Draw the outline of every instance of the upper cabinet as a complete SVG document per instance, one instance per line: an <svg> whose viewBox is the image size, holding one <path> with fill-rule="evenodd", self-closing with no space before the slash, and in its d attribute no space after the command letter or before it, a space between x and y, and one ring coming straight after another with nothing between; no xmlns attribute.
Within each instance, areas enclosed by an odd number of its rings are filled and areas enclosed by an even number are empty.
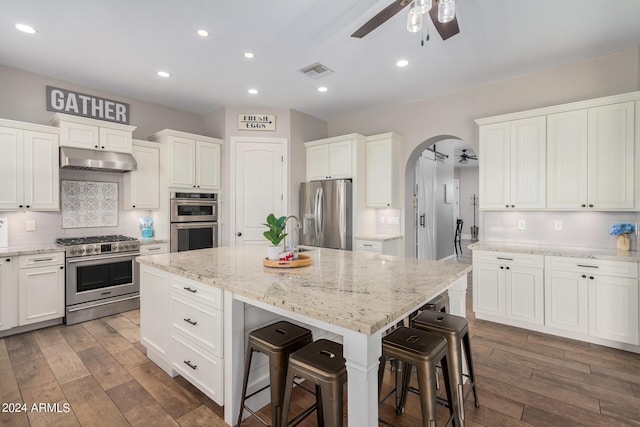
<svg viewBox="0 0 640 427"><path fill-rule="evenodd" d="M480 139L480 209L541 209L564 210L637 210L640 206L640 175L633 171L640 163L638 147L640 143L640 92L625 94L477 120Z"/></svg>
<svg viewBox="0 0 640 427"><path fill-rule="evenodd" d="M546 118L542 116L491 124L480 127L480 152L479 161L480 187L480 209L540 209L545 207L545 138Z"/></svg>
<svg viewBox="0 0 640 427"><path fill-rule="evenodd" d="M399 203L399 192L400 178L398 172L399 151L401 146L401 140L399 135L392 133L383 134L371 136L366 138L365 151L365 166L366 206L376 208L400 208Z"/></svg>
<svg viewBox="0 0 640 427"><path fill-rule="evenodd" d="M150 140L160 142L164 151L162 158L163 169L167 172L168 187L173 188L208 190L220 190L220 178L221 140L214 138L165 129L151 136Z"/></svg>
<svg viewBox="0 0 640 427"><path fill-rule="evenodd" d="M106 121L92 119L70 115L56 113L51 120L52 123L60 128L60 145L64 146L96 150L131 153L132 151L132 132L137 128L134 126L119 124Z"/></svg>
<svg viewBox="0 0 640 427"><path fill-rule="evenodd" d="M160 147L158 143L137 140L133 140L132 153L137 163L137 170L124 174L124 206L128 209L135 209L154 210L160 208L159 193Z"/></svg>
<svg viewBox="0 0 640 427"><path fill-rule="evenodd" d="M0 182L0 210L17 210L22 209L38 211L59 210L59 167L58 130L51 127L11 121L7 120L0 120L0 168L2 175Z"/></svg>
<svg viewBox="0 0 640 427"><path fill-rule="evenodd" d="M314 141L305 142L306 152L306 171L307 181L325 180L332 179L349 179L353 178L353 163L355 159L354 153L356 149L358 135L351 134L343 136Z"/></svg>

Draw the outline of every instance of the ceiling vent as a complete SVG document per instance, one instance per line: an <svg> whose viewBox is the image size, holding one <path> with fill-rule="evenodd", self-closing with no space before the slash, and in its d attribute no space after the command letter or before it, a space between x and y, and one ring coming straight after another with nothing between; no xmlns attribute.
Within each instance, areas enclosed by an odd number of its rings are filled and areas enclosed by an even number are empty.
<svg viewBox="0 0 640 427"><path fill-rule="evenodd" d="M301 69L300 71L309 77L313 79L318 79L334 73L334 71L323 65L319 63L315 63Z"/></svg>

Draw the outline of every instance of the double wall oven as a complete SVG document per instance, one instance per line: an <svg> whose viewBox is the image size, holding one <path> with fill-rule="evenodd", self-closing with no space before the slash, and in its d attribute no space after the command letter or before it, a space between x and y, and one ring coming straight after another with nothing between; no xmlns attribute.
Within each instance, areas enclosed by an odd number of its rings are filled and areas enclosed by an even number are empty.
<svg viewBox="0 0 640 427"><path fill-rule="evenodd" d="M170 252L177 252L217 247L218 243L218 202L216 193L192 193L172 192L170 196Z"/></svg>
<svg viewBox="0 0 640 427"><path fill-rule="evenodd" d="M137 239L118 235L78 238L61 238L56 240L57 244L65 247L66 257L66 307L65 322L69 325L92 319L138 308L139 304L139 272L135 259L139 254L139 243Z"/></svg>

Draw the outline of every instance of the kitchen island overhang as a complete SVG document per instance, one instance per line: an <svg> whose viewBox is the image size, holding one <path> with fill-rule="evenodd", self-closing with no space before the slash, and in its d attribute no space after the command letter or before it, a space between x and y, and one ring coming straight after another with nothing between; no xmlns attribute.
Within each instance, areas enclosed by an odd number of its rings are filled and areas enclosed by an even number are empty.
<svg viewBox="0 0 640 427"><path fill-rule="evenodd" d="M465 316L465 293L470 265L395 257L372 253L319 249L306 252L314 259L311 266L295 269L277 269L262 266L265 247L223 247L198 251L138 257L145 271L151 269L155 275L167 274L222 291L224 295L220 307L223 313L224 357L224 389L225 421L231 425L238 413L245 344L244 305L248 304L281 316L335 333L342 336L348 372L348 396L350 425L377 426L377 377L378 359L381 353L381 335L388 328L433 297L448 290L450 299L450 312ZM141 307L141 331L144 336L146 315L143 295ZM179 372L164 369L174 375ZM144 296L144 284L141 291Z"/></svg>

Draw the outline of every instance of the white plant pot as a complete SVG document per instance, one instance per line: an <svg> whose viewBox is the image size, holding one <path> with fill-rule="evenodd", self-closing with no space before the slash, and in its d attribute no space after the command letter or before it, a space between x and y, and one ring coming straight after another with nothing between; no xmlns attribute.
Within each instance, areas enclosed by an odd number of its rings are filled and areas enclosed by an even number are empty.
<svg viewBox="0 0 640 427"><path fill-rule="evenodd" d="M267 246L267 258L270 260L279 260L279 256L284 250L284 245L277 246L273 246L269 245L271 246Z"/></svg>

